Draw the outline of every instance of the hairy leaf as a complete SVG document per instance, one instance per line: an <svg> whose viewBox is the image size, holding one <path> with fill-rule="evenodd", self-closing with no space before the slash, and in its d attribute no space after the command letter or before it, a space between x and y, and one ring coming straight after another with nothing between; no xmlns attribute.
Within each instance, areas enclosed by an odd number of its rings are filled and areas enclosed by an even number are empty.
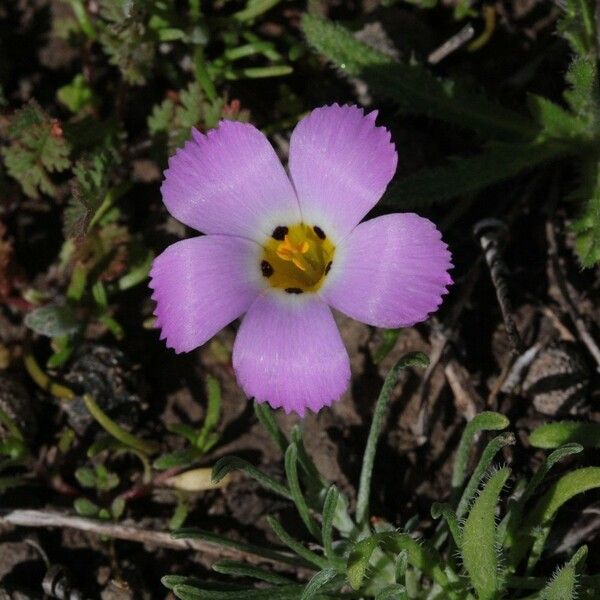
<svg viewBox="0 0 600 600"><path fill-rule="evenodd" d="M439 80L431 72L421 65L396 62L387 55L356 39L348 29L316 16L305 14L302 21L303 30L309 44L347 74L364 79L374 91L395 101L401 110L411 113L424 114L464 127L471 128L493 138L504 139L527 139L535 136L536 126L519 114L505 109L480 95L468 92L460 86L452 82Z"/></svg>
<svg viewBox="0 0 600 600"><path fill-rule="evenodd" d="M423 169L392 184L388 188L381 202L389 206L398 206L404 209L424 207L442 203L458 196L475 193L485 188L515 176L522 172L576 150L572 147L549 141L535 141L530 143L518 144L493 143L489 145L481 154L471 157L455 157L442 166Z"/></svg>
<svg viewBox="0 0 600 600"><path fill-rule="evenodd" d="M495 472L481 491L469 513L463 529L461 553L464 565L469 575L470 580L477 593L478 600L493 600L501 589L502 585L498 561L499 561L496 534L496 508L501 491L511 472L507 467Z"/></svg>
<svg viewBox="0 0 600 600"><path fill-rule="evenodd" d="M569 421L556 421L558 422L547 423L534 430L529 437L529 443L533 446L539 448L557 448L565 444L579 444L586 448L600 448L600 423Z"/></svg>

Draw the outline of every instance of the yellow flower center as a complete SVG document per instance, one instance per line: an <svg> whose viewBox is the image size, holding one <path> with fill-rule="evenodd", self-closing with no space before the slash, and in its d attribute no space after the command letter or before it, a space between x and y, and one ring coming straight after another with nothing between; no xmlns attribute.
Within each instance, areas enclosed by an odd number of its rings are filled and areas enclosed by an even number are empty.
<svg viewBox="0 0 600 600"><path fill-rule="evenodd" d="M263 252L261 264L262 273L272 287L282 289L291 294L297 294L316 291L320 288L332 265L335 247L329 240L323 230L317 226L312 227L303 223L299 223L291 226L277 226L270 237L263 245Z"/></svg>

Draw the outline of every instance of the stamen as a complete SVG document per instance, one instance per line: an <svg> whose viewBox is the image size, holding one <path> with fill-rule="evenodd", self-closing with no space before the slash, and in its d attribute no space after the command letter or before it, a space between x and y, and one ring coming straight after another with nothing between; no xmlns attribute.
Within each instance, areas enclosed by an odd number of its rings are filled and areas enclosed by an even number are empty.
<svg viewBox="0 0 600 600"><path fill-rule="evenodd" d="M274 272L274 270L272 266L267 260L263 260L261 263L261 271L263 276L268 278L272 276Z"/></svg>
<svg viewBox="0 0 600 600"><path fill-rule="evenodd" d="M290 240L288 235L286 234L282 243L277 247L276 252L278 257L285 261L292 262L298 268L303 271L306 271L308 266L307 262L302 255L306 254L310 248L309 242L305 240L298 244L295 244Z"/></svg>
<svg viewBox="0 0 600 600"><path fill-rule="evenodd" d="M325 240L326 239L326 235L322 229L318 226L314 226L313 229L315 233L321 240Z"/></svg>
<svg viewBox="0 0 600 600"><path fill-rule="evenodd" d="M304 291L300 288L292 287L288 287L290 288L286 288L285 291L290 294L302 294L303 292Z"/></svg>
<svg viewBox="0 0 600 600"><path fill-rule="evenodd" d="M288 227L284 226L277 226L274 230L272 234L273 239L280 241L284 240L284 239L287 234L289 230Z"/></svg>

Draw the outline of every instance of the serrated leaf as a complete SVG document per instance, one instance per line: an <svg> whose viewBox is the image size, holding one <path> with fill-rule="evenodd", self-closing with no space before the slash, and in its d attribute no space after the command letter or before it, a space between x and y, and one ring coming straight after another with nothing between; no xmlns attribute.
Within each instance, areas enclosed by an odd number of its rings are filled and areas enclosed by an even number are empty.
<svg viewBox="0 0 600 600"><path fill-rule="evenodd" d="M53 197L55 190L49 175L54 172L62 172L70 166L69 154L71 149L64 135L61 126L58 121L49 117L34 100L29 103L13 115L8 130L10 144L1 149L6 169L9 174L19 182L25 194L33 198L38 198L41 191Z"/></svg>
<svg viewBox="0 0 600 600"><path fill-rule="evenodd" d="M75 176L70 187L72 192L63 216L63 233L66 238L80 237L86 234L93 219L108 192L109 184L109 174L113 161L114 156L110 150L102 150L83 158L76 163L73 170Z"/></svg>
<svg viewBox="0 0 600 600"><path fill-rule="evenodd" d="M126 2L119 0L99 0L99 14L103 21L99 36L99 40L111 63L119 68L125 81L132 85L143 85L146 81L154 62L157 41L152 32L147 26L150 15L148 10L153 4L137 0L130 0Z"/></svg>
<svg viewBox="0 0 600 600"><path fill-rule="evenodd" d="M38 334L51 338L73 334L79 330L80 324L73 311L69 306L60 306L55 304L51 304L33 310L26 315L24 321L26 326Z"/></svg>
<svg viewBox="0 0 600 600"><path fill-rule="evenodd" d="M576 116L559 105L546 98L531 93L528 97L528 103L529 109L533 117L542 128L541 136L553 138L564 139L583 137L588 136L587 123L579 117Z"/></svg>
<svg viewBox="0 0 600 600"><path fill-rule="evenodd" d="M493 138L504 139L529 139L535 136L537 129L529 120L490 101L480 95L468 92L456 83L437 79L428 69L420 65L396 62L387 55L356 39L347 29L317 16L305 14L302 20L303 30L309 44L325 56L345 73L365 80L375 92L391 99L405 112L423 114L452 123L461 127L471 128Z"/></svg>
<svg viewBox="0 0 600 600"><path fill-rule="evenodd" d="M463 527L461 552L464 566L468 573L470 581L475 589L479 600L494 600L501 589L502 585L499 569L499 559L497 546L496 525L496 507L503 487L510 474L509 468L504 468L494 473L482 490L473 505Z"/></svg>
<svg viewBox="0 0 600 600"><path fill-rule="evenodd" d="M93 106L98 102L86 79L82 74L77 74L70 83L58 89L57 94L58 100L68 108L72 112L77 114L84 109Z"/></svg>

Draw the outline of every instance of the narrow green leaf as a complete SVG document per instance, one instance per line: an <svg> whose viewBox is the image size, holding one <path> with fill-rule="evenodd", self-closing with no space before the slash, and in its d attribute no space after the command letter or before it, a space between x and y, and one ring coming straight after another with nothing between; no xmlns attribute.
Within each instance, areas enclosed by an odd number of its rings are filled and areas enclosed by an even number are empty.
<svg viewBox="0 0 600 600"><path fill-rule="evenodd" d="M153 467L158 470L167 470L176 467L185 466L202 456L202 452L196 448L192 447L165 454L157 458L153 463Z"/></svg>
<svg viewBox="0 0 600 600"><path fill-rule="evenodd" d="M486 447L479 462L476 467L472 476L466 486L457 507L456 515L459 520L465 515L472 501L496 454L504 447L508 445L514 445L516 441L513 433L504 433L491 440Z"/></svg>
<svg viewBox="0 0 600 600"><path fill-rule="evenodd" d="M285 454L285 469L290 492L299 514L309 532L318 540L322 541L322 534L316 522L312 516L300 486L297 467L298 455L297 447L295 443L291 443L288 447Z"/></svg>
<svg viewBox="0 0 600 600"><path fill-rule="evenodd" d="M376 403L363 459L357 500L356 519L359 524L365 523L368 517L369 509L369 498L371 490L371 481L378 440L383 428L391 395L396 384L401 371L411 367L425 367L430 363L428 358L423 352L415 352L403 356L388 373L385 380Z"/></svg>
<svg viewBox="0 0 600 600"><path fill-rule="evenodd" d="M101 410L101 409L89 394L83 394L83 400L87 409L97 422L112 436L124 444L144 454L152 454L158 451L159 447L155 442L146 441L141 439L126 431Z"/></svg>
<svg viewBox="0 0 600 600"><path fill-rule="evenodd" d="M257 556L287 564L294 566L311 564L302 560L297 556L284 553L252 544L237 541L206 531L195 528L184 528L172 532L173 539L199 539L210 544L225 548L229 548Z"/></svg>
<svg viewBox="0 0 600 600"><path fill-rule="evenodd" d="M461 553L464 565L469 575L469 578L475 589L479 600L494 600L502 587L499 569L495 518L497 505L501 491L510 473L509 468L504 468L494 473L475 501L468 515L463 530Z"/></svg>
<svg viewBox="0 0 600 600"><path fill-rule="evenodd" d="M401 329L384 329L382 335L382 341L373 354L373 362L377 364L381 363L394 348L400 335Z"/></svg>
<svg viewBox="0 0 600 600"><path fill-rule="evenodd" d="M567 473L552 485L525 517L517 535L511 559L512 563L516 565L528 554L533 545L528 561L527 572L531 571L539 559L543 550L555 516L560 507L575 496L591 489L600 488L600 467L584 467Z"/></svg>
<svg viewBox="0 0 600 600"><path fill-rule="evenodd" d="M461 437L454 464L452 480L452 488L460 488L463 484L467 475L469 456L472 447L476 436L483 431L503 430L509 426L510 422L507 417L499 413L486 411L478 414L467 424Z"/></svg>
<svg viewBox="0 0 600 600"><path fill-rule="evenodd" d="M206 415L204 419L202 427L197 437L196 446L201 450L206 452L210 449L209 444L209 440L211 440L211 434L217 426L219 422L221 409L221 390L219 382L215 377L208 375L206 381L206 387L208 403L207 408Z"/></svg>
<svg viewBox="0 0 600 600"><path fill-rule="evenodd" d="M375 596L375 600L409 600L406 589L403 585L397 584L392 584L389 586L387 586L383 589Z"/></svg>
<svg viewBox="0 0 600 600"><path fill-rule="evenodd" d="M524 528L529 529L534 527L548 525L553 519L556 513L561 506L575 496L588 490L600 487L600 467L585 467L569 472L552 485L527 516L524 523Z"/></svg>
<svg viewBox="0 0 600 600"><path fill-rule="evenodd" d="M332 584L338 575L337 571L332 568L327 568L315 574L307 584L302 593L299 600L314 600L318 593L330 589ZM339 582L342 583L343 579Z"/></svg>
<svg viewBox="0 0 600 600"><path fill-rule="evenodd" d="M240 596L245 600L273 600L276 598L279 600L297 600L302 589L299 585L290 586L278 586L276 589L276 597L273 589L240 589L236 591L220 591L216 590L212 587L207 589L204 584L202 588L183 584L174 586L173 590L176 596L182 600L240 600Z"/></svg>
<svg viewBox="0 0 600 600"><path fill-rule="evenodd" d="M276 421L272 410L266 402L260 403L255 401L254 406L255 414L283 455L285 454L288 444L288 440Z"/></svg>
<svg viewBox="0 0 600 600"><path fill-rule="evenodd" d="M575 151L575 146L563 145L555 141L542 140L521 144L492 143L488 145L480 154L470 157L452 157L445 165L423 169L391 184L386 191L381 201L385 206L400 206L404 209L430 206L448 201L456 197L473 194L490 186L515 176L522 172Z"/></svg>
<svg viewBox="0 0 600 600"><path fill-rule="evenodd" d="M213 564L212 569L218 573L240 577L245 577L259 580L278 585L287 585L294 584L294 581L277 573L238 561L226 560L222 560Z"/></svg>
<svg viewBox="0 0 600 600"><path fill-rule="evenodd" d="M305 13L302 20L302 27L308 43L348 75L361 78L377 93L393 100L405 112L424 114L501 139L529 139L534 137L538 127L519 114L502 107L480 95L469 92L454 82L438 80L427 68L420 65L396 62L387 55L356 39L350 31L325 19Z"/></svg>
<svg viewBox="0 0 600 600"><path fill-rule="evenodd" d="M291 536L289 534L275 517L271 516L267 516L267 521L279 539L295 553L306 561L315 565L320 569L325 569L329 567L329 563L328 560L309 550Z"/></svg>
<svg viewBox="0 0 600 600"><path fill-rule="evenodd" d="M577 444L569 444L559 448L553 452L545 459L529 482L528 482L522 495L512 504L506 517L503 521L499 529L506 525L506 531L508 536L505 542L505 547L511 547L521 527L521 520L527 503L533 496L535 492L543 480L550 470L558 461L567 456L581 452L584 448Z"/></svg>
<svg viewBox="0 0 600 600"><path fill-rule="evenodd" d="M434 519L437 519L443 517L447 523L455 543L458 548L460 548L462 543L462 535L455 512L449 504L434 502L431 508L431 514Z"/></svg>
<svg viewBox="0 0 600 600"><path fill-rule="evenodd" d="M337 558L333 548L333 540L332 536L333 524L338 502L340 495L336 485L331 485L327 491L324 503L322 518L322 531L324 551L326 556L329 560L334 560Z"/></svg>
<svg viewBox="0 0 600 600"><path fill-rule="evenodd" d="M212 477L214 482L218 483L230 472L238 470L243 472L255 480L265 488L289 500L293 500L292 494L286 487L258 469L253 465L244 459L234 456L227 456L218 460L213 469L213 473Z"/></svg>

